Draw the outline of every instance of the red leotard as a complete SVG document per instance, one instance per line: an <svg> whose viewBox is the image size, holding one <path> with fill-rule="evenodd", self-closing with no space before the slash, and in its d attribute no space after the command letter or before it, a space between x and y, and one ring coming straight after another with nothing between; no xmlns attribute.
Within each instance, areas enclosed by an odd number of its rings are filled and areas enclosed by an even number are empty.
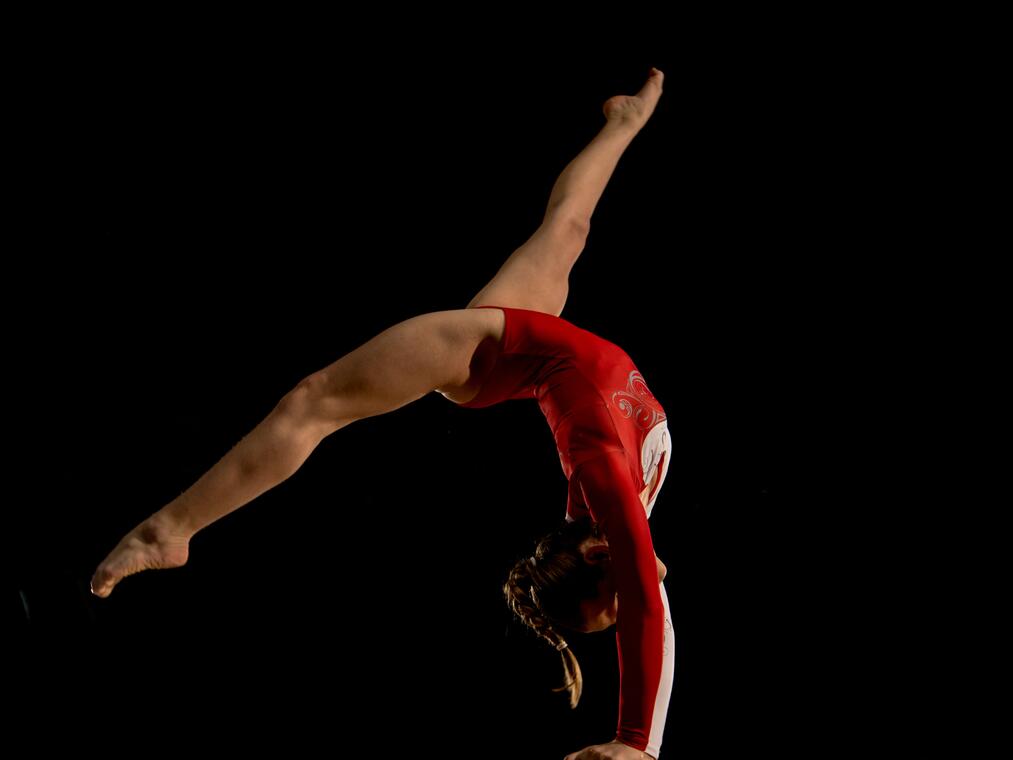
<svg viewBox="0 0 1013 760"><path fill-rule="evenodd" d="M480 306L503 310L506 324L495 362L476 397L460 406L477 409L511 399L536 398L552 432L568 484L567 521L589 514L601 527L609 543L619 600L616 633L620 671L620 694L617 739L657 757L671 690L672 666L669 637L671 625L664 585L659 583L648 518L667 470L670 446L665 413L628 355L618 346L557 316L537 311L497 306ZM656 471L659 477L645 509L640 494Z"/></svg>

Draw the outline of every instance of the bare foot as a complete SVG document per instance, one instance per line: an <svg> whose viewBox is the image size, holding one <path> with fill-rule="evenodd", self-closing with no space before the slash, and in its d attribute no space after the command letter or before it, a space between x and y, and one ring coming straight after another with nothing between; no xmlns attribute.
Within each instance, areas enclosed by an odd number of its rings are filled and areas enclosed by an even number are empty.
<svg viewBox="0 0 1013 760"><path fill-rule="evenodd" d="M642 88L636 95L617 95L610 98L603 104L603 111L608 121L614 121L631 124L638 128L642 127L651 116L662 93L664 74L656 68L652 68L649 76Z"/></svg>
<svg viewBox="0 0 1013 760"><path fill-rule="evenodd" d="M169 519L159 512L148 518L127 534L99 565L91 580L91 593L103 598L108 597L116 585L125 577L149 569L162 569L179 567L187 563L189 536Z"/></svg>

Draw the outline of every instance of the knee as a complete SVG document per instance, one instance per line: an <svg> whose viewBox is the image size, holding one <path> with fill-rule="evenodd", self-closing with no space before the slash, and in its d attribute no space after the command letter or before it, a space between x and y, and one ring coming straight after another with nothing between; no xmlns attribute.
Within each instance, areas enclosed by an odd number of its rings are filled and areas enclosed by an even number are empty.
<svg viewBox="0 0 1013 760"><path fill-rule="evenodd" d="M552 232L554 239L554 246L556 253L554 260L563 267L562 272L567 275L585 248L590 228L590 222L582 217L568 215L555 220Z"/></svg>
<svg viewBox="0 0 1013 760"><path fill-rule="evenodd" d="M305 377L282 398L275 409L276 413L294 422L301 423L319 423L338 424L342 418L340 401L325 371L317 371Z"/></svg>
<svg viewBox="0 0 1013 760"><path fill-rule="evenodd" d="M586 242L590 229L590 220L582 216L572 216L568 218L567 223L569 225L571 237L575 238L582 247Z"/></svg>
<svg viewBox="0 0 1013 760"><path fill-rule="evenodd" d="M306 376L295 385L283 398L283 404L294 409L300 409L319 401L327 392L327 385L326 378L323 372L319 371Z"/></svg>
<svg viewBox="0 0 1013 760"><path fill-rule="evenodd" d="M554 232L558 236L572 242L579 243L582 247L588 236L590 229L590 217L580 211L569 208L563 203L557 208L552 208L547 212L545 221Z"/></svg>

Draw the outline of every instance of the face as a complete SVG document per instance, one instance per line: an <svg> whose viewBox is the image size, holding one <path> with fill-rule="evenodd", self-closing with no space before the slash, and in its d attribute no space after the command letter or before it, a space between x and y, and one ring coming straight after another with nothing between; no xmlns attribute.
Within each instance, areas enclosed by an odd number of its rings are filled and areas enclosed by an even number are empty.
<svg viewBox="0 0 1013 760"><path fill-rule="evenodd" d="M602 538L588 538L579 546L586 562L603 565L604 577L599 584L599 593L595 598L582 600L580 604L584 626L582 630L586 632L597 632L605 630L616 623L618 608L618 597L615 588L611 565L608 541ZM656 557L659 584L664 578L667 570L662 562Z"/></svg>

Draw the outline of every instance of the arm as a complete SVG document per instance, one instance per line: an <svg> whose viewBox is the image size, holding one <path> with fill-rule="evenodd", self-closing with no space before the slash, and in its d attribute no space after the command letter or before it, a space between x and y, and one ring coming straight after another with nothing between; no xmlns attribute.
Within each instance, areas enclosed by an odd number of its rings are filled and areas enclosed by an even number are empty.
<svg viewBox="0 0 1013 760"><path fill-rule="evenodd" d="M655 554L644 508L635 488L622 452L611 451L583 464L577 474L585 501L593 518L599 523L608 541L618 597L616 635L620 672L619 715L616 740L640 750L660 747L659 720L662 727L669 693L661 689L664 661L666 607L663 600Z"/></svg>

